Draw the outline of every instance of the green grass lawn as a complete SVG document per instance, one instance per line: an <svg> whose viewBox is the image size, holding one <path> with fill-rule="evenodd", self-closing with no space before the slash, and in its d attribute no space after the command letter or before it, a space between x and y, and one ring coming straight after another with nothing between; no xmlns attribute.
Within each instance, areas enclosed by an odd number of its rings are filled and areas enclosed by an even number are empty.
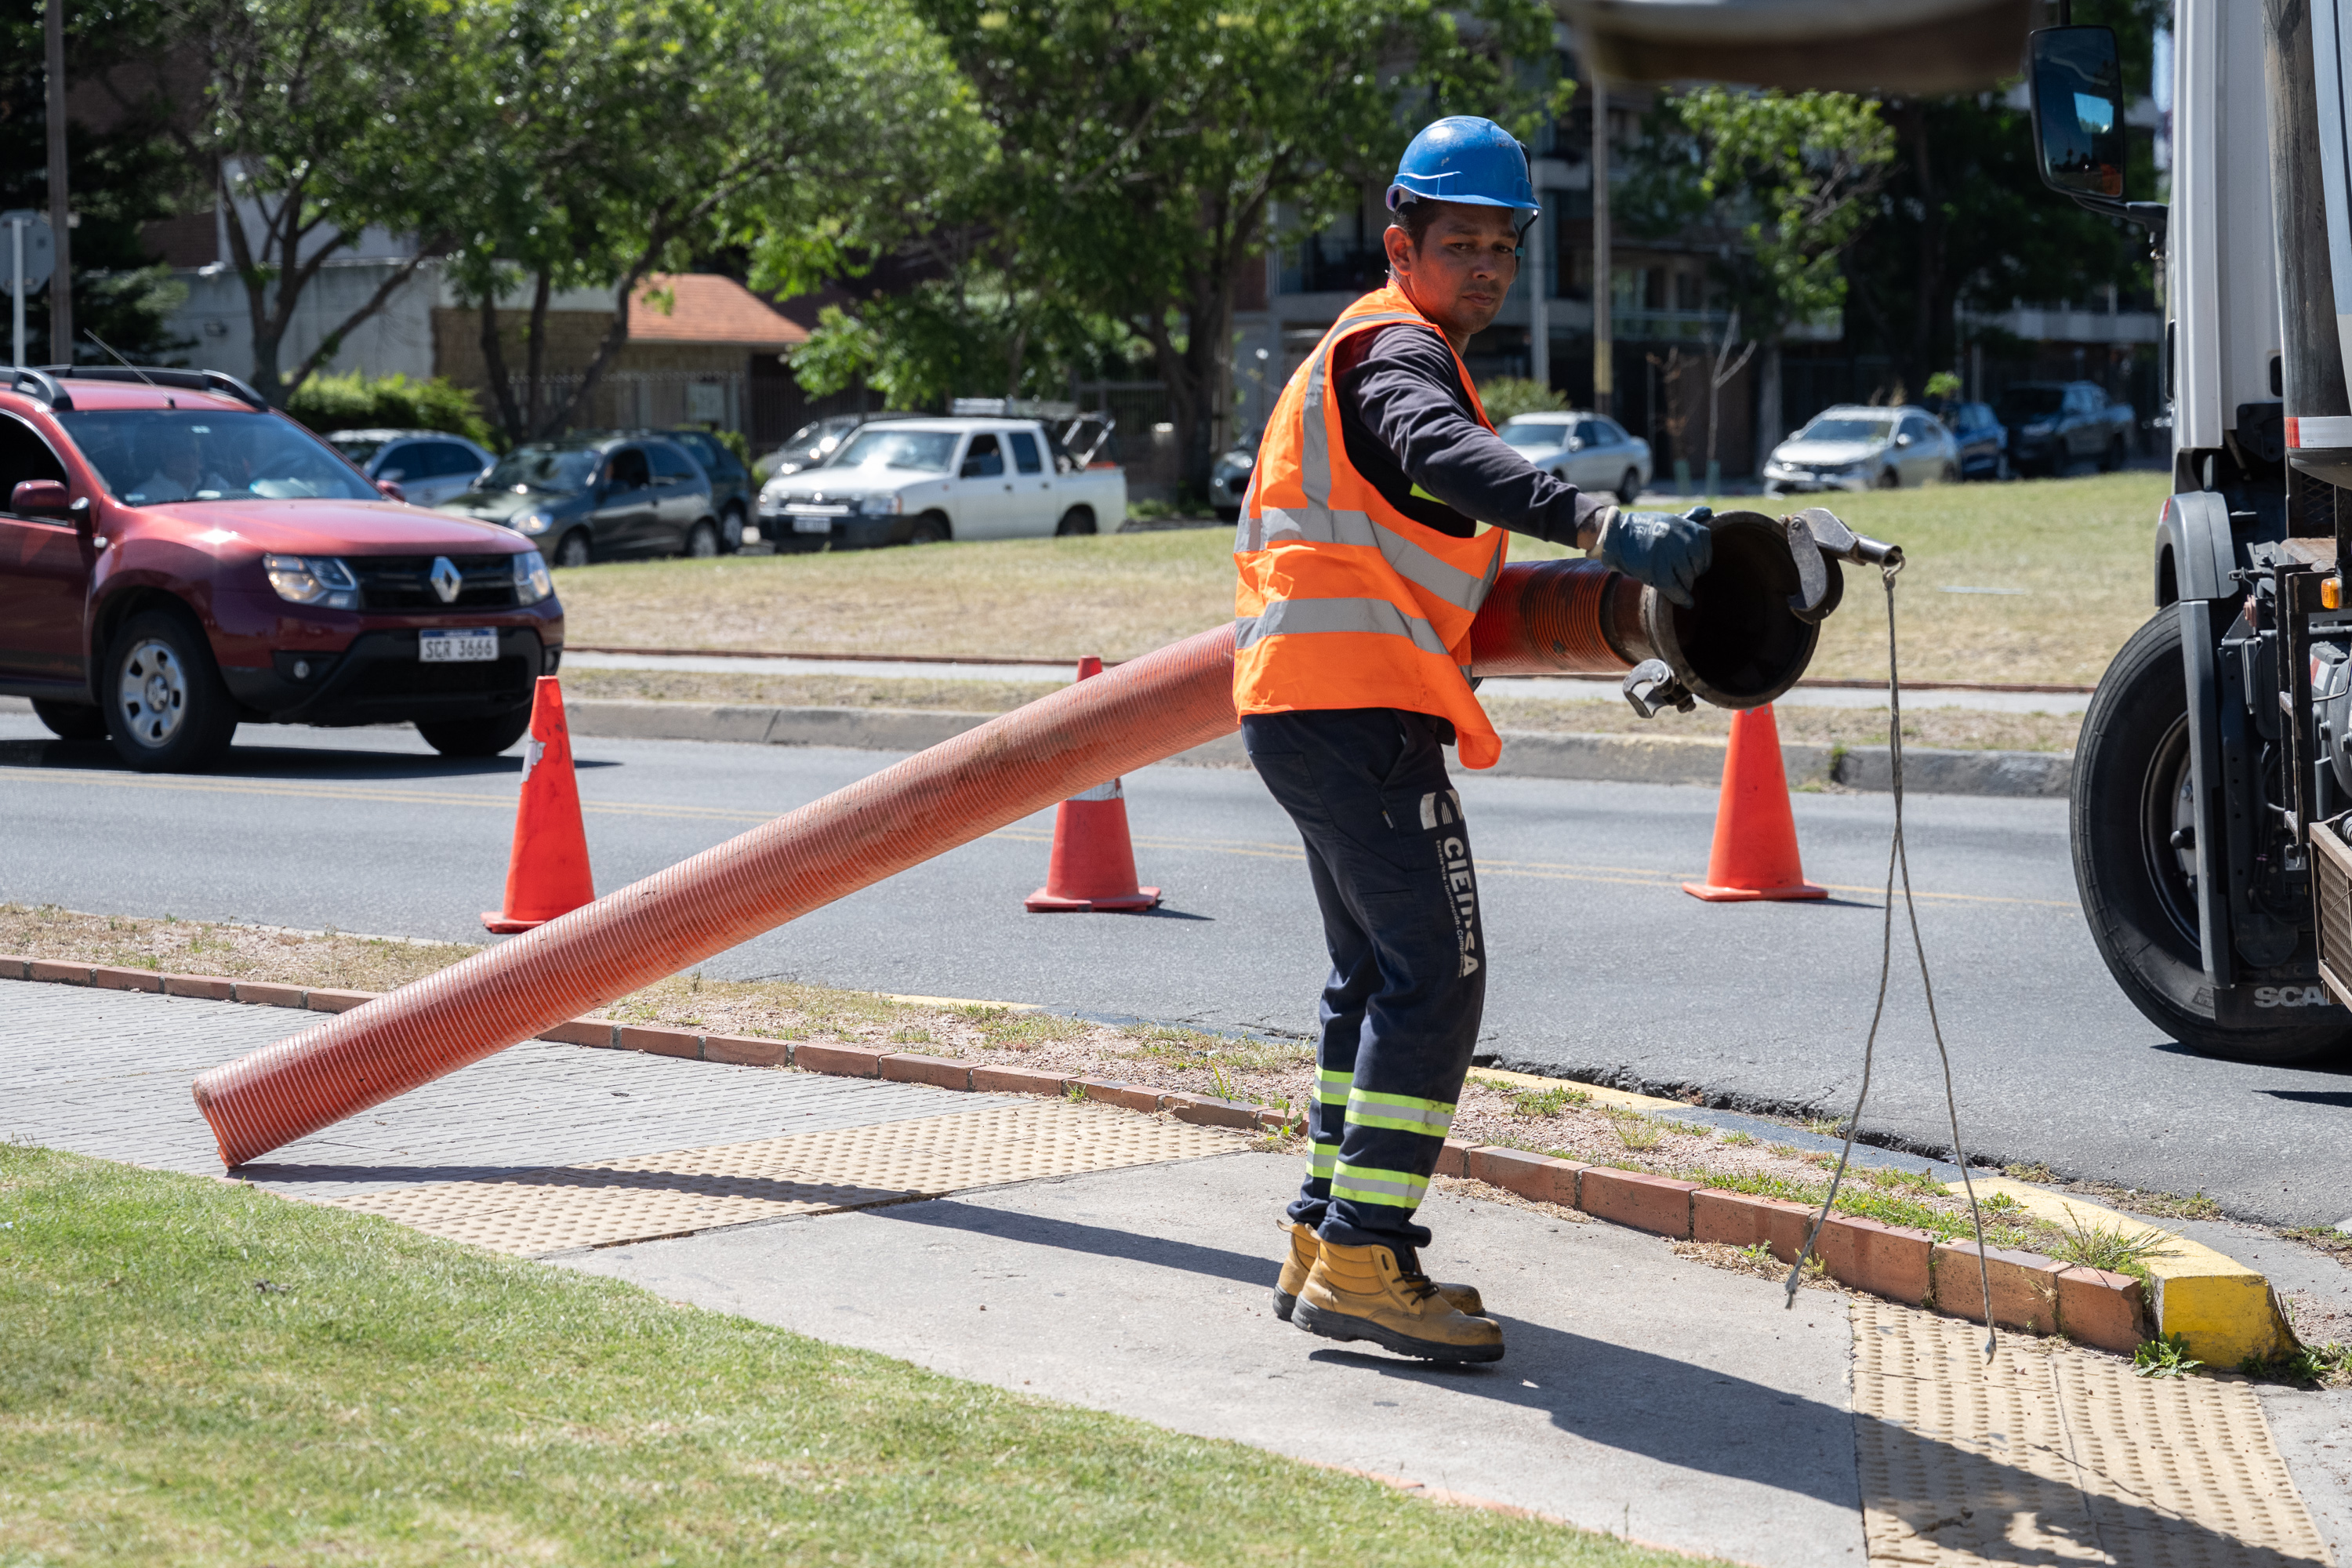
<svg viewBox="0 0 2352 1568"><path fill-rule="evenodd" d="M660 1300L639 1289L433 1240L374 1218L281 1200L243 1187L21 1147L0 1147L0 1564L612 1563L1664 1563L1687 1562L1582 1531L1418 1502L1360 1478L920 1371L909 1364Z"/></svg>
<svg viewBox="0 0 2352 1568"><path fill-rule="evenodd" d="M1234 584L1230 532L1223 528L817 554L597 565L558 574L571 642L581 645L1073 659L1085 653L1130 658L1231 617ZM2153 522L2168 485L2164 475L2130 474L1826 498L1855 529L1904 544L1910 562L1900 585L1906 677L1920 679L2092 684L2124 639L2149 615ZM1827 626L1813 675L1859 679L1884 678L1884 611L1874 575L1850 571L1845 605ZM1560 553L1514 540L1514 559ZM1723 504L1778 508L1759 499Z"/></svg>

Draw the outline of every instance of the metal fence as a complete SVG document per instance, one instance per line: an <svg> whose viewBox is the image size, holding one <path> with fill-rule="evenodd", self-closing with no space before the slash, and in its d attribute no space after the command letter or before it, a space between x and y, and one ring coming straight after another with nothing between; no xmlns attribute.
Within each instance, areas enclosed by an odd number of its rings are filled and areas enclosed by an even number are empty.
<svg viewBox="0 0 2352 1568"><path fill-rule="evenodd" d="M616 371L604 374L571 423L578 428L660 428L688 425L713 426L725 430L742 430L748 412L743 376L740 373L690 371ZM551 375L541 378L541 409L560 407L573 395L583 379L578 375ZM527 377L509 377L509 388L518 406L527 406L530 388Z"/></svg>
<svg viewBox="0 0 2352 1568"><path fill-rule="evenodd" d="M1109 444L1101 455L1124 466L1130 495L1139 499L1172 499L1181 472L1168 392L1161 382L1081 382L1075 389L1076 405L1082 411L1108 413L1117 423Z"/></svg>

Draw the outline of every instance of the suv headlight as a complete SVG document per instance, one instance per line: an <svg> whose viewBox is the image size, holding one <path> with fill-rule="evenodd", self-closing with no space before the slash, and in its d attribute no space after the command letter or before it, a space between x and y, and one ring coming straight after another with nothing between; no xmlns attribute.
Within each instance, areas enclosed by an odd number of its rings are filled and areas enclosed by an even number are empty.
<svg viewBox="0 0 2352 1568"><path fill-rule="evenodd" d="M540 510L527 510L510 518L511 526L518 531L531 535L543 534L552 524L552 519L547 512Z"/></svg>
<svg viewBox="0 0 2352 1568"><path fill-rule="evenodd" d="M897 494L884 495L870 495L861 499L857 503L857 510L864 515L892 515L902 511L902 499Z"/></svg>
<svg viewBox="0 0 2352 1568"><path fill-rule="evenodd" d="M335 558L311 558L273 554L263 557L264 569L275 592L286 601L338 609L356 609L359 605L359 584L344 562Z"/></svg>
<svg viewBox="0 0 2352 1568"><path fill-rule="evenodd" d="M516 602L520 605L534 605L551 596L554 593L550 574L541 555L535 549L518 553L513 559L513 581Z"/></svg>

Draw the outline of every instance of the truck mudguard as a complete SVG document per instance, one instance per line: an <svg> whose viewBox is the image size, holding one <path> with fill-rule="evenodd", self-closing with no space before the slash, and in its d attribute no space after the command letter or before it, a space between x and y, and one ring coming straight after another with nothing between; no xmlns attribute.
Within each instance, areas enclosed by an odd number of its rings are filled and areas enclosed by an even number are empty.
<svg viewBox="0 0 2352 1568"><path fill-rule="evenodd" d="M2216 491L2186 491L2168 498L2159 520L2155 546L2154 605L2158 610L2183 599L2210 601L2232 596L2238 589L2231 575L2238 567L2226 499Z"/></svg>

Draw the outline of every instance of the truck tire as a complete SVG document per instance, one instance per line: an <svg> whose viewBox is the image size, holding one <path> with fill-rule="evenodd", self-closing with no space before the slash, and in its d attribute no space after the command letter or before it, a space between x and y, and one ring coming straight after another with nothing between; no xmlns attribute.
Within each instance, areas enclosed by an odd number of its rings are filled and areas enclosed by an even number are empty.
<svg viewBox="0 0 2352 1568"><path fill-rule="evenodd" d="M934 511L921 514L915 519L910 526L907 542L912 546L948 542L952 538L950 521L943 514Z"/></svg>
<svg viewBox="0 0 2352 1568"><path fill-rule="evenodd" d="M2188 780L2188 699L2177 616L2167 608L2133 634L2108 668L2087 710L2078 743L2070 801L2070 842L2081 904L2096 948L2126 997L2165 1035L2201 1055L2266 1064L2297 1062L2335 1055L2352 1043L2352 1030L2324 1025L2258 1029L2226 1028L2214 1022L2200 952L2193 881L2169 843L2176 799Z"/></svg>
<svg viewBox="0 0 2352 1568"><path fill-rule="evenodd" d="M219 674L207 640L191 615L178 608L157 608L134 614L116 634L101 670L100 690L106 706L108 735L120 757L133 769L144 772L200 772L215 764L226 753L238 722L236 707Z"/></svg>
<svg viewBox="0 0 2352 1568"><path fill-rule="evenodd" d="M1070 508L1057 522L1055 532L1057 537L1089 536L1097 533L1096 517L1091 508L1082 506Z"/></svg>

